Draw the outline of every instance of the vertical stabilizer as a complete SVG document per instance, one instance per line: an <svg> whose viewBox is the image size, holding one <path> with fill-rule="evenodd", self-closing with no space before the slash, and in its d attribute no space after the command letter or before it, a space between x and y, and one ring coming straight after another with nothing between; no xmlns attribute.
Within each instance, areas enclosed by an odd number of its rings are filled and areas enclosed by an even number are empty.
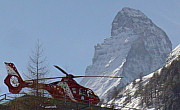
<svg viewBox="0 0 180 110"><path fill-rule="evenodd" d="M5 62L6 69L8 74L4 81L4 82L8 87L10 92L13 93L19 93L21 91L23 83L24 82L21 77L14 64L13 63L9 63Z"/></svg>

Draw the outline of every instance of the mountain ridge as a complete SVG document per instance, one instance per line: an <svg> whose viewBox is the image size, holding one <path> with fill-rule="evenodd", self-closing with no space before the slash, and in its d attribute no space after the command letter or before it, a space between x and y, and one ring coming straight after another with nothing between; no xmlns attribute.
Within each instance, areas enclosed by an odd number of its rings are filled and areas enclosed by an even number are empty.
<svg viewBox="0 0 180 110"><path fill-rule="evenodd" d="M120 87L124 86L128 83L137 78L140 72L142 72L146 75L161 67L165 63L165 59L172 49L172 44L165 32L154 24L147 16L138 10L133 9L125 7L121 10L116 16L112 23L111 36L110 38L106 38L103 43L95 45L95 51L94 56L92 60L92 64L86 68L86 75L105 75L122 76L127 78L119 79L95 78L84 78L80 83L85 86L91 88L102 98L106 99L107 92L112 90L115 87Z"/></svg>
<svg viewBox="0 0 180 110"><path fill-rule="evenodd" d="M180 85L180 79L179 81L180 75L180 67L179 69L180 61L180 43L168 56L165 65L161 68L156 71L149 74L141 78L135 80L128 85L122 89L115 92L117 93L114 98L107 103L114 103L118 105L119 106L126 106L134 108L152 110L160 109L163 110L176 110L180 109L179 103L180 96L177 94L180 94L179 89L180 91L179 83ZM142 87L141 91L140 89L140 84Z"/></svg>

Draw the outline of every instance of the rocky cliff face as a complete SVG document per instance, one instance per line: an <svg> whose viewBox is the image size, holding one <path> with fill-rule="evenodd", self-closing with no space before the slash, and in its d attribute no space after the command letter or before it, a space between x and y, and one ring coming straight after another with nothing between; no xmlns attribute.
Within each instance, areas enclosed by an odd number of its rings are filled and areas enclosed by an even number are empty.
<svg viewBox="0 0 180 110"><path fill-rule="evenodd" d="M122 106L127 107L141 109L150 110L148 109L155 110L179 110L180 108L180 59L180 43L169 55L166 62L164 66L156 71L149 74L143 77L142 80L138 79L135 80L131 83L122 89L117 92L116 96L109 101L108 103L115 103L115 105L118 105L117 109L120 109ZM141 85L142 87L139 86Z"/></svg>
<svg viewBox="0 0 180 110"><path fill-rule="evenodd" d="M86 70L86 75L101 75L122 76L126 78L120 79L96 78L84 78L81 82L81 84L94 90L96 94L100 96L101 98L105 98L107 94L107 91L111 90L114 87L119 87L124 86L128 83L137 78L138 78L140 72L143 72L143 75L146 75L161 67L165 63L165 59L172 49L172 45L168 37L165 32L154 24L148 17L138 10L133 9L129 8L123 8L116 16L112 23L111 37L104 40L104 42L95 46L95 51L94 56L92 61L92 65L88 66Z"/></svg>

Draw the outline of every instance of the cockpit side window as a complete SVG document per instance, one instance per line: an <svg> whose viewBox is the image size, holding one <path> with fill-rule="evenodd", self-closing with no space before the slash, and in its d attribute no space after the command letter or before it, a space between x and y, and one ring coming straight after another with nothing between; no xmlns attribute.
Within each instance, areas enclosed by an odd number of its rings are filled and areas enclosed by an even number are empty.
<svg viewBox="0 0 180 110"><path fill-rule="evenodd" d="M87 95L87 90L85 89L80 88L79 90L79 94L82 95Z"/></svg>
<svg viewBox="0 0 180 110"><path fill-rule="evenodd" d="M76 93L76 88L72 88L72 92L76 94L77 92Z"/></svg>

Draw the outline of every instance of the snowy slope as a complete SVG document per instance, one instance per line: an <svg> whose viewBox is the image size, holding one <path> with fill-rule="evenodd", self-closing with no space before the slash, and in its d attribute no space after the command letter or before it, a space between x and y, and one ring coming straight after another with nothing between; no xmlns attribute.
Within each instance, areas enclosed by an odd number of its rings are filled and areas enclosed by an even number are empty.
<svg viewBox="0 0 180 110"><path fill-rule="evenodd" d="M179 57L180 58L179 54L180 56L180 43L170 54L167 59L166 64L167 65L169 65L173 60L178 58Z"/></svg>
<svg viewBox="0 0 180 110"><path fill-rule="evenodd" d="M141 107L139 106L141 99L140 97L135 98L135 96L134 96L136 91L138 90L138 84L137 84L133 86L133 83L131 83L125 87L124 86L124 90L118 94L118 95L117 98L110 100L112 101L107 102L110 104L112 104L112 103L119 106L123 106L131 108L135 108L140 109ZM145 87L146 82L147 84L149 80L153 75L155 73L152 73L148 75L143 77L143 84ZM131 97L131 102L127 102L128 95L132 96ZM139 82L140 79L137 79L134 81ZM120 95L121 97L122 98L118 98Z"/></svg>
<svg viewBox="0 0 180 110"><path fill-rule="evenodd" d="M132 81L130 84L125 87L124 88L117 96L117 97L108 102L108 103L112 104L111 103L115 104L119 106L123 106L133 108L142 109L141 105L140 107L141 97L135 96L135 92L137 92L138 88L138 84L137 82L134 86ZM176 60L180 59L180 43L169 55L167 59L167 61L165 65L166 67L171 65L171 63L175 60ZM159 74L159 75L163 74L161 72L163 68L163 67L158 70L145 76L141 79L143 79L143 85L144 87L148 84L150 79L152 78L154 74ZM148 110L155 110L154 106L149 108L145 108ZM131 101L127 101L128 94L130 97L131 95ZM140 79L137 79L134 81L139 82ZM119 97L120 96L122 97Z"/></svg>
<svg viewBox="0 0 180 110"><path fill-rule="evenodd" d="M124 86L128 83L137 78L140 72L143 72L144 75L146 75L161 67L165 63L165 59L170 52L172 47L172 45L168 37L163 30L158 27L144 14L141 11L125 7L116 16L112 23L111 36L110 38L106 38L103 43L95 45L95 51L94 56L92 60L92 64L86 68L86 75L105 75L122 76L126 78L120 79L96 78L84 78L81 82L81 84L94 90L97 95L105 99L108 91L115 87L120 87Z"/></svg>

